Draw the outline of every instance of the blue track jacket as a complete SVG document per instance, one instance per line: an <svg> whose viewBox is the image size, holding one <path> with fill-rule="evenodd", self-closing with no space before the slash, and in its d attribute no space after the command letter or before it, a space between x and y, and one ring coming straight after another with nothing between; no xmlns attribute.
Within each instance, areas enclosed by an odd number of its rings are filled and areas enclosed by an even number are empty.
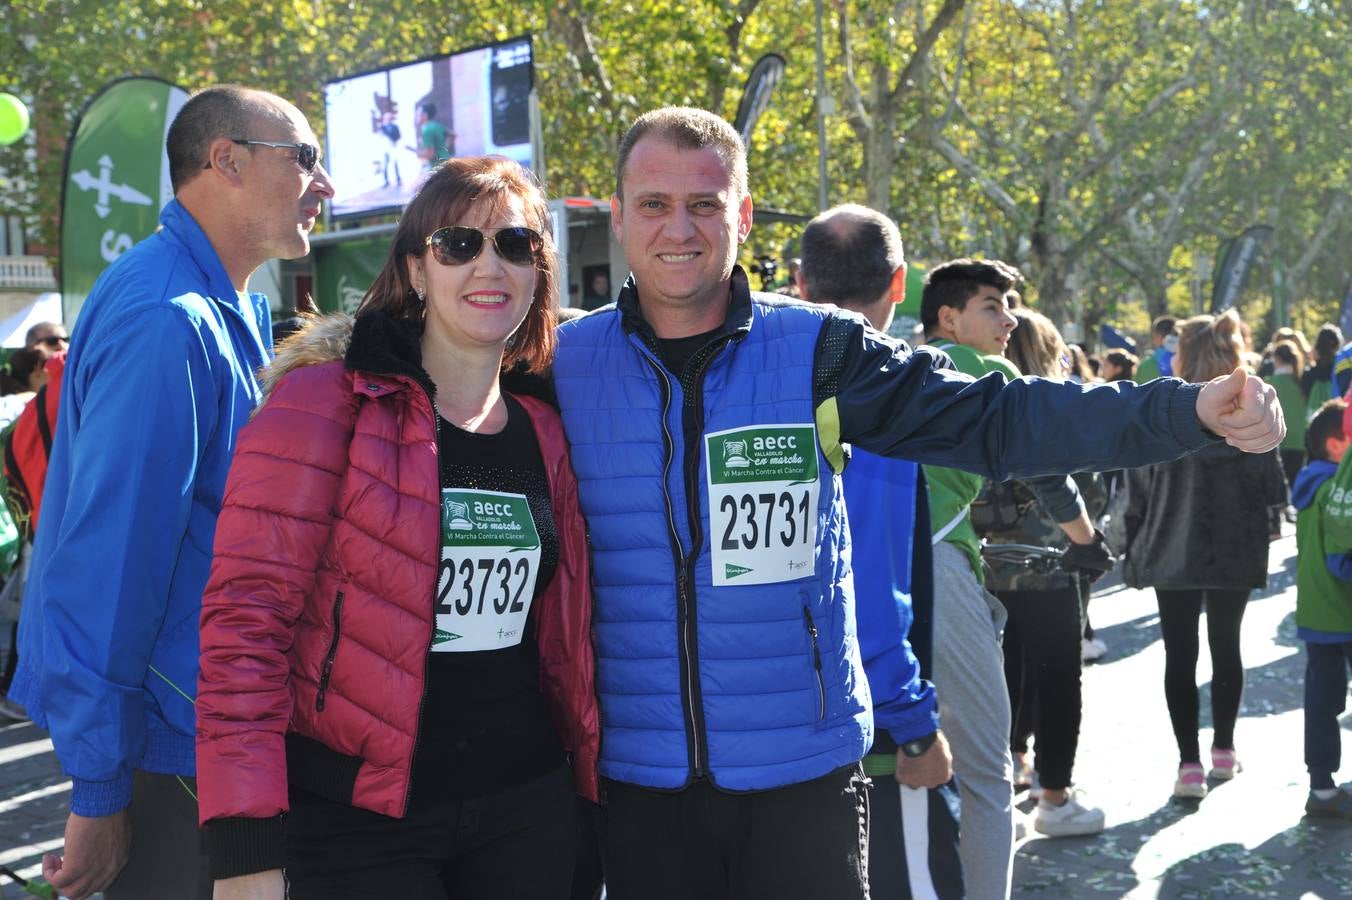
<svg viewBox="0 0 1352 900"><path fill-rule="evenodd" d="M933 593L912 584L915 567L928 564L928 516L917 518L918 465L910 461L886 459L857 449L842 476L849 522L859 647L872 697L875 723L898 745L932 734L940 726L933 684L922 678L922 667L911 639L927 652ZM915 529L918 523L924 527L920 546Z"/></svg>
<svg viewBox="0 0 1352 900"><path fill-rule="evenodd" d="M133 770L193 775L199 614L222 497L238 431L260 396L255 373L269 358L271 323L266 296L237 294L216 252L193 217L175 200L160 213L161 229L118 259L94 284L73 333L19 636L20 664L11 693L39 725L49 728L58 758L73 781L71 811L84 816L109 815L129 805Z"/></svg>

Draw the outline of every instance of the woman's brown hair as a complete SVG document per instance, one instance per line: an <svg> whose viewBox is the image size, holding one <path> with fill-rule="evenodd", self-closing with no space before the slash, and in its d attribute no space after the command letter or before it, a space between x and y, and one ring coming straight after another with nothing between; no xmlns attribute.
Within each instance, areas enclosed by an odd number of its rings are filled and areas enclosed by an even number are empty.
<svg viewBox="0 0 1352 900"><path fill-rule="evenodd" d="M1241 364L1245 350L1245 342L1240 318L1234 310L1228 310L1219 316L1203 315L1193 317L1180 324L1178 346L1174 364L1175 374L1190 382L1205 382L1230 373Z"/></svg>
<svg viewBox="0 0 1352 900"><path fill-rule="evenodd" d="M1067 379L1068 349L1053 323L1043 315L1025 307L1016 307L1009 311L1019 321L1010 336L1007 355L1022 374L1063 380Z"/></svg>
<svg viewBox="0 0 1352 900"><path fill-rule="evenodd" d="M1275 344L1272 351L1272 361L1291 367L1294 375L1298 377L1305 371L1305 357L1299 346L1294 340L1282 339Z"/></svg>
<svg viewBox="0 0 1352 900"><path fill-rule="evenodd" d="M451 158L435 169L403 212L385 264L359 305L357 315L377 309L399 319L422 322L425 306L415 293L408 274L407 258L422 258L427 250L425 239L439 227L461 224L472 206L486 201L495 213L506 205L509 196L522 199L528 225L543 235L543 247L536 264L536 283L532 303L523 321L507 343L502 362L503 372L522 364L528 372L543 372L551 364L556 343L555 312L558 302L558 260L546 198L529 173L513 160L494 156ZM486 246L481 252L495 252L494 248Z"/></svg>

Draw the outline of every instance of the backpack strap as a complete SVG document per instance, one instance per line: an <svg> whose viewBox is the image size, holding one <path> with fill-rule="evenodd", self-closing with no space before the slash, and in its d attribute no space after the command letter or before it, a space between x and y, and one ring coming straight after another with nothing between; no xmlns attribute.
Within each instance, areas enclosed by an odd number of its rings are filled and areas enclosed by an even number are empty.
<svg viewBox="0 0 1352 900"><path fill-rule="evenodd" d="M52 430L47 405L47 393L48 385L42 385L32 402L36 404L36 421L42 443L45 456L50 457L53 440Z"/></svg>

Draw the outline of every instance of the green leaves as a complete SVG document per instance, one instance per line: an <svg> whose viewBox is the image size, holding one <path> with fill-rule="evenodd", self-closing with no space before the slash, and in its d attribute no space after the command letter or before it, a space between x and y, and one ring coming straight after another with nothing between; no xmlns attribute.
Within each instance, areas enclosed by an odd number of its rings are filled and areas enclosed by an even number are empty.
<svg viewBox="0 0 1352 900"><path fill-rule="evenodd" d="M1019 264L1031 278L1030 296L1059 322L1074 315L1091 327L1112 308L1117 322L1138 321L1167 307L1186 313L1221 239L1259 221L1274 225L1294 308L1308 329L1332 314L1350 270L1344 250L1352 236L1352 168L1347 122L1352 121L1352 25L1336 3L1271 0L1090 2L1078 0L825 0L826 88L838 111L826 120L830 202L861 201L885 210L900 221L910 256L931 262L963 254L999 255ZM731 119L751 65L764 51L784 54L788 69L748 148L756 208L815 213L817 189L814 5L794 0L498 0L428 5L424 0L123 0L29 0L9 7L0 41L0 85L30 100L38 143L0 149L0 208L34 218L49 245L55 233L64 140L84 103L107 81L126 74L153 74L191 89L231 80L272 90L297 103L322 129L322 84L330 78L525 33L533 34L549 188L552 195L609 196L616 141L635 115L661 104L703 105ZM759 224L745 252L779 254L800 228ZM1251 291L1262 294L1266 280L1256 276Z"/></svg>

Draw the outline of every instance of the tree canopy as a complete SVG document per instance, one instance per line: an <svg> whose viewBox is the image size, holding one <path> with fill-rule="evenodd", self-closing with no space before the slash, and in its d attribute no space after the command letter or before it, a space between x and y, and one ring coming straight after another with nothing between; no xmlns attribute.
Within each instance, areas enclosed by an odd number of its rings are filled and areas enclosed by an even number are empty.
<svg viewBox="0 0 1352 900"><path fill-rule="evenodd" d="M1308 331L1333 317L1351 276L1352 182L1347 122L1352 121L1352 19L1332 0L825 0L826 86L835 110L827 119L829 200L864 202L897 218L911 258L933 262L960 255L996 255L1018 265L1029 278L1027 295L1055 320L1091 329L1108 320L1139 332L1152 314L1189 312L1209 301L1210 274L1224 240L1255 224L1271 225L1275 234L1242 302L1260 336L1271 309L1271 261L1280 256L1294 322ZM550 194L605 197L612 191L614 145L627 122L645 109L668 104L701 105L731 119L752 64L765 51L784 55L788 69L748 148L755 204L809 214L817 211L815 39L811 6L791 0L490 0L475 4L309 0L30 0L10 6L0 44L0 85L31 105L37 141L0 149L0 209L26 216L46 243L55 244L64 141L85 102L107 81L128 74L152 74L191 89L231 81L266 88L295 102L321 131L326 79L526 33L533 34ZM754 229L748 253L781 252L796 230L782 226Z"/></svg>

